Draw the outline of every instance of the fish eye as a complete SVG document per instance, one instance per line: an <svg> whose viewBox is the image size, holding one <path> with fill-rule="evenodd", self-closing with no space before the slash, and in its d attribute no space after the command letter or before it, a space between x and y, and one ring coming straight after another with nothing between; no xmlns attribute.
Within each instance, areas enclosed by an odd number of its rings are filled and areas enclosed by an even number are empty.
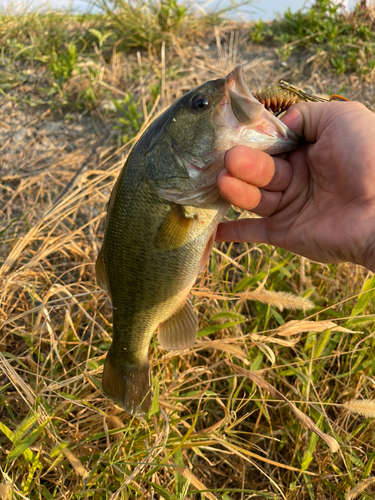
<svg viewBox="0 0 375 500"><path fill-rule="evenodd" d="M210 105L210 101L208 97L202 94L197 94L192 97L190 104L192 106L190 107L199 111L203 111L207 109Z"/></svg>

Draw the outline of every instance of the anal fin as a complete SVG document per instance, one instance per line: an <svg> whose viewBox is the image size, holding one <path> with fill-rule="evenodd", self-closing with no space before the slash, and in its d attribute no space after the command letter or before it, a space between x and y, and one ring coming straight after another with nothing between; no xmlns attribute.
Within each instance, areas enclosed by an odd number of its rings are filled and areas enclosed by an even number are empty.
<svg viewBox="0 0 375 500"><path fill-rule="evenodd" d="M149 368L148 360L145 364L126 366L124 368L117 366L110 349L105 361L102 379L102 386L104 394L124 408L124 410L131 414L143 414L147 413L150 407L151 393L150 395Z"/></svg>
<svg viewBox="0 0 375 500"><path fill-rule="evenodd" d="M162 347L168 350L178 350L187 348L194 344L197 337L198 329L198 322L191 303L189 299L187 299L186 303L178 312L159 325L158 339Z"/></svg>

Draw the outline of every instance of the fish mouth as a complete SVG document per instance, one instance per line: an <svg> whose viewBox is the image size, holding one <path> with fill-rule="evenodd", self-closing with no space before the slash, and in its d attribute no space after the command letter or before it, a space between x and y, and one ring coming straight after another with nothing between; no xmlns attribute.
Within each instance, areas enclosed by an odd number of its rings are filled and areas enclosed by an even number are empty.
<svg viewBox="0 0 375 500"><path fill-rule="evenodd" d="M218 108L218 113L216 117L216 124L223 125L235 130L244 140L241 144L265 151L270 154L280 153L294 149L300 144L301 138L293 132L282 122L275 116L265 109L263 105L253 96L246 83L243 70L241 66L237 66L225 79L225 90L223 98ZM238 134L236 143L238 145Z"/></svg>
<svg viewBox="0 0 375 500"><path fill-rule="evenodd" d="M155 184L155 189L162 198L180 204L184 204L199 207L206 207L220 200L220 194L216 181L217 176L225 167L224 162L225 152L237 145L243 145L272 154L287 152L297 148L301 143L301 138L294 133L282 122L268 111L264 107L251 93L245 81L242 66L237 66L229 75L216 81L220 83L220 97L213 113L212 118L215 130L215 145L212 151L207 155L194 157L185 155L173 145L174 152L186 169L191 187L185 191L178 187L162 187Z"/></svg>

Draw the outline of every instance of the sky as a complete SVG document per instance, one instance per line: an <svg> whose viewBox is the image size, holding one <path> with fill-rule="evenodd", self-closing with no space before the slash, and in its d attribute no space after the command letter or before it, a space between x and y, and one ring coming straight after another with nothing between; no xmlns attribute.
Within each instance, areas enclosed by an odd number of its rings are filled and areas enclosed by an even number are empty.
<svg viewBox="0 0 375 500"><path fill-rule="evenodd" d="M289 7L293 10L297 10L303 6L304 2L303 0L267 0L263 1L257 0L252 3L252 5L242 7L239 11L241 14L254 19L270 20L274 18L276 11L283 12ZM208 5L204 10L209 10L217 5L222 8L223 7L230 4L230 0L215 0L210 2L202 1L196 2L203 6ZM75 4L81 8L85 8L85 0L75 0ZM237 1L236 4L241 4L241 1ZM183 0L179 1L183 4ZM66 0L60 0L64 2Z"/></svg>
<svg viewBox="0 0 375 500"><path fill-rule="evenodd" d="M246 20L255 19L270 20L274 19L276 12L283 13L289 6L293 12L301 8L302 8L304 4L311 4L312 0L306 2L303 0L257 0L251 5L240 9L240 15L244 16ZM89 2L86 0L49 0L49 4L53 7L62 8L67 8L72 4L74 9L83 12L87 11L89 8ZM26 3L30 6L37 6L45 3L45 0L29 0L23 1L11 0L0 0L0 6L5 6L11 1L14 3ZM219 5L222 7L230 4L230 0L212 0L207 10L212 6ZM203 0L199 0L197 3L204 6L207 2ZM355 0L349 0L349 6L354 5ZM237 0L237 4L241 4L241 0ZM184 0L179 0L182 4Z"/></svg>

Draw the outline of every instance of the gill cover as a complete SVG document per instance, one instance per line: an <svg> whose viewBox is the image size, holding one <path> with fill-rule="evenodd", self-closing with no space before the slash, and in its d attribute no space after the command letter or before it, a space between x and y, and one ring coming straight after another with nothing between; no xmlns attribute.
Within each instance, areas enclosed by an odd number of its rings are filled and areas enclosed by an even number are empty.
<svg viewBox="0 0 375 500"><path fill-rule="evenodd" d="M206 83L182 97L173 105L166 121L158 134L158 142L150 146L146 158L146 168L150 182L161 198L178 204L203 207L215 202L220 196L216 183L216 178L220 171L224 169L224 156L226 151L236 145L246 145L272 154L293 149L298 145L298 138L279 120L265 109L253 96L246 84L241 67L237 67L226 77Z"/></svg>

